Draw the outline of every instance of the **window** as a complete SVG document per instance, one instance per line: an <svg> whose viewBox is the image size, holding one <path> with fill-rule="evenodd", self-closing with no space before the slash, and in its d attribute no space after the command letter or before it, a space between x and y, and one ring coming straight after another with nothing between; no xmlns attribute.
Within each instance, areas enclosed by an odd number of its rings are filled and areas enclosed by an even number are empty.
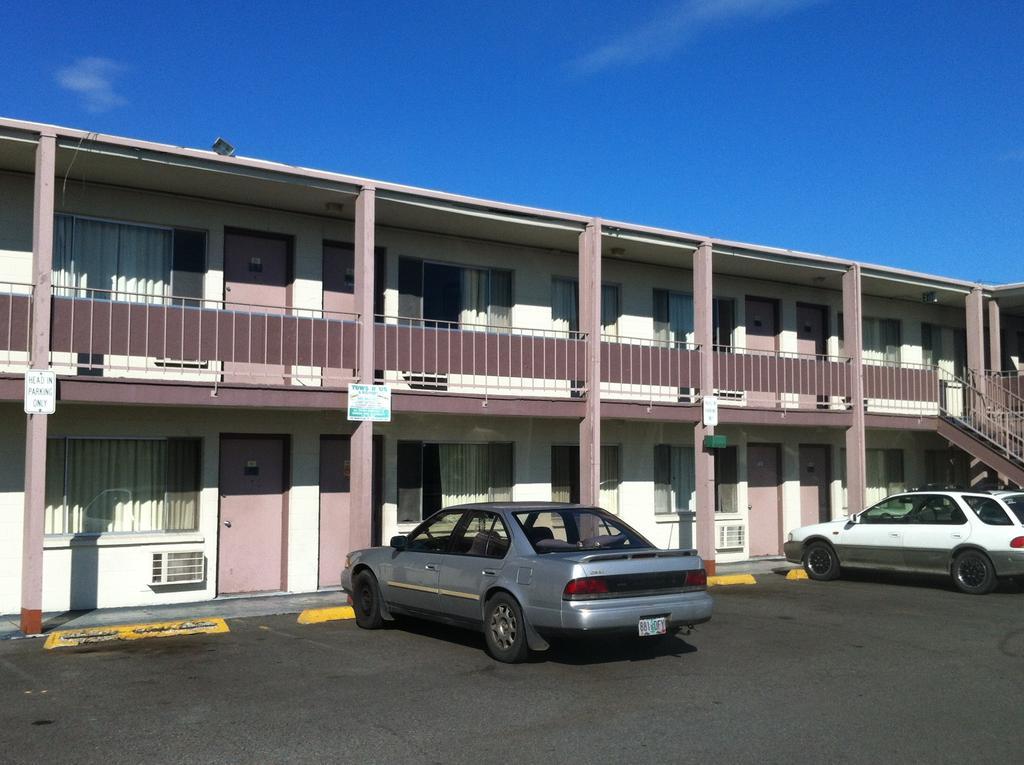
<svg viewBox="0 0 1024 765"><path fill-rule="evenodd" d="M453 536L450 551L456 554L499 559L505 556L509 548L509 536L504 523L497 514L483 511L475 511L470 513L467 520L459 531Z"/></svg>
<svg viewBox="0 0 1024 765"><path fill-rule="evenodd" d="M880 362L899 363L901 358L901 336L899 319L885 319L865 317L862 324L863 340L863 356L865 362Z"/></svg>
<svg viewBox="0 0 1024 765"><path fill-rule="evenodd" d="M969 486L969 457L966 452L958 449L925 450L925 478L929 488L936 489L940 487L949 488L964 488Z"/></svg>
<svg viewBox="0 0 1024 765"><path fill-rule="evenodd" d="M499 331L511 328L512 286L512 271L498 269L484 269L424 261L417 258L399 257L399 314L402 319L423 320L434 325L457 325L466 329Z"/></svg>
<svg viewBox="0 0 1024 765"><path fill-rule="evenodd" d="M511 443L479 443L445 444L404 441L398 443L397 471L398 475L398 523L415 522L445 507L474 502L508 501L512 499L513 475L513 447Z"/></svg>
<svg viewBox="0 0 1024 765"><path fill-rule="evenodd" d="M909 523L932 525L961 525L967 522L963 512L954 499L945 495L929 495L922 497L915 497L917 509L905 519Z"/></svg>
<svg viewBox="0 0 1024 765"><path fill-rule="evenodd" d="M555 277L552 281L552 313L553 329L562 332L579 332L579 297L578 282L574 279ZM601 293L601 334L614 338L618 338L618 321L620 313L620 290L618 285L602 284Z"/></svg>
<svg viewBox="0 0 1024 765"><path fill-rule="evenodd" d="M901 449L866 449L866 470L867 484L865 496L866 503L873 504L892 494L905 491L903 453Z"/></svg>
<svg viewBox="0 0 1024 765"><path fill-rule="evenodd" d="M694 449L690 447L656 445L654 455L655 487L655 513L660 514L691 512L695 511L695 472Z"/></svg>
<svg viewBox="0 0 1024 765"><path fill-rule="evenodd" d="M113 299L134 302L159 302L153 300L172 296L186 298L202 298L206 262L206 234L202 231L130 224L66 215L55 215L53 285L58 288L57 295Z"/></svg>
<svg viewBox="0 0 1024 765"><path fill-rule="evenodd" d="M912 496L897 496L886 499L863 512L860 516L860 522L865 523L875 524L884 523L900 523L916 508Z"/></svg>
<svg viewBox="0 0 1024 765"><path fill-rule="evenodd" d="M576 503L580 502L580 454L578 445L553 445L551 451L552 501ZM618 492L620 480L620 458L618 445L601 445L600 487L599 506L612 513L618 513Z"/></svg>
<svg viewBox="0 0 1024 765"><path fill-rule="evenodd" d="M407 549L411 551L432 552L447 552L452 535L457 525L464 515L463 511L451 511L438 514L412 532L407 542Z"/></svg>
<svg viewBox="0 0 1024 765"><path fill-rule="evenodd" d="M731 350L734 343L735 317L735 301L731 298L713 298L713 347L722 350Z"/></svg>
<svg viewBox="0 0 1024 765"><path fill-rule="evenodd" d="M1012 521L997 501L990 497L976 496L963 496L964 500L975 513L983 523L988 525L1005 526L1013 525Z"/></svg>
<svg viewBox="0 0 1024 765"><path fill-rule="evenodd" d="M141 439L56 438L48 440L45 521L45 534L73 534L195 531L198 527L198 502L200 483L200 441L196 439Z"/></svg>
<svg viewBox="0 0 1024 765"><path fill-rule="evenodd" d="M922 351L924 363L939 366L959 377L963 377L966 364L966 333L964 329L945 327L928 323L922 323L921 327L922 335Z"/></svg>
<svg viewBox="0 0 1024 765"><path fill-rule="evenodd" d="M603 513L590 510L563 509L551 511L526 511L514 513L515 517L537 553L586 550L591 549L646 548L654 547L646 539L622 522Z"/></svg>
<svg viewBox="0 0 1024 765"><path fill-rule="evenodd" d="M1002 499L1016 516L1018 520L1021 524L1024 524L1024 495L1004 496Z"/></svg>
<svg viewBox="0 0 1024 765"><path fill-rule="evenodd" d="M672 292L661 289L653 289L653 300L654 339L661 342L672 343L694 343L694 323L693 300L692 295L686 293Z"/></svg>
<svg viewBox="0 0 1024 765"><path fill-rule="evenodd" d="M715 511L719 513L739 513L738 496L738 454L736 446L730 446L723 449L714 450L715 476L715 494L716 498Z"/></svg>

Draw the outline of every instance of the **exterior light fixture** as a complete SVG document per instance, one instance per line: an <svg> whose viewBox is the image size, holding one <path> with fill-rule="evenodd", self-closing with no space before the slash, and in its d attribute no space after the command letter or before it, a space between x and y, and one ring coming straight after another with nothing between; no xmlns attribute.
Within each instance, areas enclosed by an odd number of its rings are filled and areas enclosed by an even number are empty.
<svg viewBox="0 0 1024 765"><path fill-rule="evenodd" d="M922 294L922 302L932 304L938 303L938 297L936 291L927 291Z"/></svg>
<svg viewBox="0 0 1024 765"><path fill-rule="evenodd" d="M235 155L235 148L231 143L220 137L218 137L211 147L213 151L220 155L231 157Z"/></svg>

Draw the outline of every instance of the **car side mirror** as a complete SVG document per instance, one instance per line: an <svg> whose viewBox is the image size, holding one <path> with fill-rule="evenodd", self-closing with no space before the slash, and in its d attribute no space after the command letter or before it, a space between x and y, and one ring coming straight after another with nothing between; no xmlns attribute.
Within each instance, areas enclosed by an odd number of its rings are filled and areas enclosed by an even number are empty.
<svg viewBox="0 0 1024 765"><path fill-rule="evenodd" d="M852 524L856 524L860 522L860 513L856 513L849 516L848 522Z"/></svg>
<svg viewBox="0 0 1024 765"><path fill-rule="evenodd" d="M389 546L397 550L403 550L407 547L408 539L405 535L397 535L390 538Z"/></svg>

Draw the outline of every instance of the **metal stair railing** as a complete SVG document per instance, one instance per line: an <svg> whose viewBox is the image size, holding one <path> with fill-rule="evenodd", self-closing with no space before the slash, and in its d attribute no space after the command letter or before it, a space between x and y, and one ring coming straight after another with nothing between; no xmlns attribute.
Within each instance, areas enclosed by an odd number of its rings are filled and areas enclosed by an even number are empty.
<svg viewBox="0 0 1024 765"><path fill-rule="evenodd" d="M997 398L986 395L978 384L974 373L963 379L939 369L940 389L939 403L940 415L946 420L968 432L981 442L1017 464L1024 466L1024 400L1001 388Z"/></svg>

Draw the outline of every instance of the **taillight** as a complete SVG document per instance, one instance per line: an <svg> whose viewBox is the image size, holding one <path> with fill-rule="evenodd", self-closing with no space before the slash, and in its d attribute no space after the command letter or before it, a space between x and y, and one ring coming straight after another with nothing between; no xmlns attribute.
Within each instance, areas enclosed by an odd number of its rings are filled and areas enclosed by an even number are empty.
<svg viewBox="0 0 1024 765"><path fill-rule="evenodd" d="M586 577L568 581L563 593L563 598L568 600L592 598L609 593L608 583L606 579L602 577Z"/></svg>
<svg viewBox="0 0 1024 765"><path fill-rule="evenodd" d="M1020 549L1024 548L1024 536L1013 538L1010 543L1010 547L1014 549Z"/></svg>
<svg viewBox="0 0 1024 765"><path fill-rule="evenodd" d="M685 586L700 586L707 587L707 578L706 571L703 569L698 570L688 571L685 578Z"/></svg>

